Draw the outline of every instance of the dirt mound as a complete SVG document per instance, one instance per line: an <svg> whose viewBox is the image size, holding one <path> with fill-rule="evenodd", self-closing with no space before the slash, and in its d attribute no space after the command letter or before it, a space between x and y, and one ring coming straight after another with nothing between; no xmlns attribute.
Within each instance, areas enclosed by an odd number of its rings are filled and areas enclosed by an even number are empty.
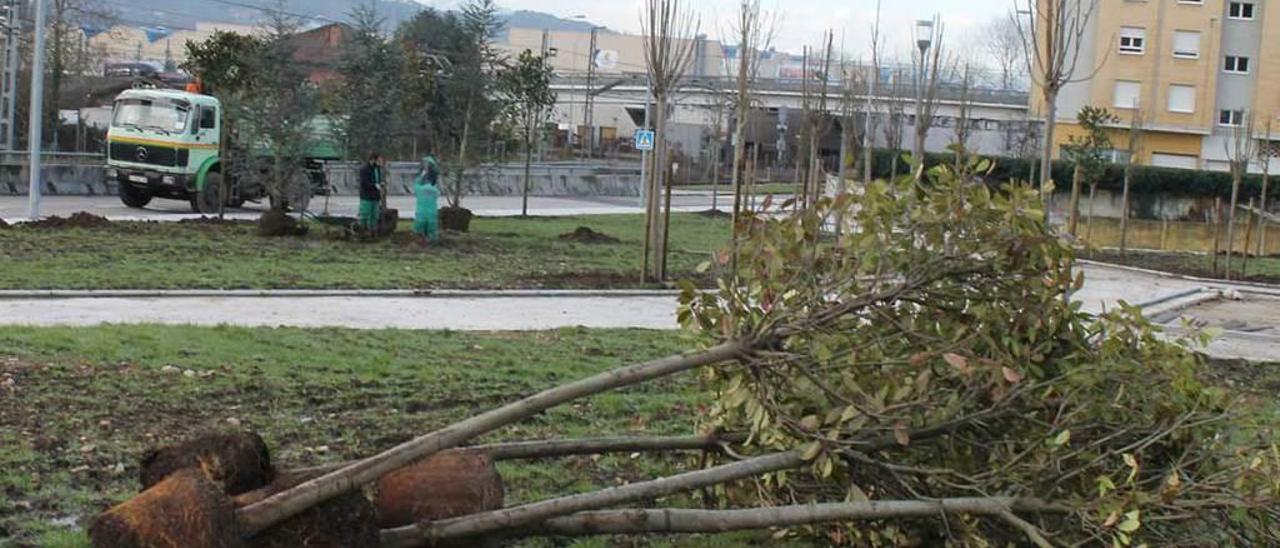
<svg viewBox="0 0 1280 548"><path fill-rule="evenodd" d="M110 226L111 222L106 218L86 212L81 211L73 214L65 218L57 216L53 216L27 223L28 227L47 229L80 228L101 228Z"/></svg>
<svg viewBox="0 0 1280 548"><path fill-rule="evenodd" d="M273 474L268 449L263 439L255 433L238 432L234 433L211 433L176 445L148 451L140 461L140 480L143 490L148 488L181 469L190 468L199 468L216 484L220 485L226 494L235 495L265 486L271 481Z"/></svg>
<svg viewBox="0 0 1280 548"><path fill-rule="evenodd" d="M727 218L732 216L732 213L719 209L709 209L698 212L698 214L704 217L713 218Z"/></svg>
<svg viewBox="0 0 1280 548"><path fill-rule="evenodd" d="M558 237L564 241L592 244L609 244L620 243L620 239L595 231L587 226L581 226L571 232L562 234Z"/></svg>
<svg viewBox="0 0 1280 548"><path fill-rule="evenodd" d="M0 218L0 230L11 228L11 225L2 218Z"/></svg>
<svg viewBox="0 0 1280 548"><path fill-rule="evenodd" d="M264 213L257 222L258 234L264 237L305 236L308 231L307 227L291 216L285 210L273 209Z"/></svg>
<svg viewBox="0 0 1280 548"><path fill-rule="evenodd" d="M197 218L185 218L176 222L180 225L211 225L215 226L228 225L238 225L247 223L248 221L237 219L228 219L209 216L202 216Z"/></svg>

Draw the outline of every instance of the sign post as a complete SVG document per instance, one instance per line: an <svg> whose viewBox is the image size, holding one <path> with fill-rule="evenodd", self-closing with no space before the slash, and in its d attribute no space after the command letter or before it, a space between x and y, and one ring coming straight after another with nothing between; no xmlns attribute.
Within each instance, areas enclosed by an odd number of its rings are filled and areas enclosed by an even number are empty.
<svg viewBox="0 0 1280 548"><path fill-rule="evenodd" d="M648 204L648 193L649 187L647 175L649 159L649 153L654 149L654 131L645 129L637 129L634 135L634 148L641 152L641 183L640 204L641 208L647 210Z"/></svg>

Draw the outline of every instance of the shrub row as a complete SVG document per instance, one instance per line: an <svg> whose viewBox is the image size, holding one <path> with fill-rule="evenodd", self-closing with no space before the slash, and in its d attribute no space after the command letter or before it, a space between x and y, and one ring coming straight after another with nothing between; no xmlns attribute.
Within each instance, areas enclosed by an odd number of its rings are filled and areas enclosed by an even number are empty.
<svg viewBox="0 0 1280 548"><path fill-rule="evenodd" d="M1160 193L1180 195L1230 198L1232 180L1230 173L1145 166L1135 166L1131 183L1131 191L1137 193ZM1019 158L997 157L990 178L997 181L1015 180L1026 181L1032 169L1032 161ZM909 169L902 156L885 149L877 149L873 157L873 174L877 177L889 177L891 162L895 160L899 163L898 174L907 173ZM1124 165L1112 164L1107 166L1105 173L1098 183L1100 189L1119 191L1123 189ZM1053 177L1059 188L1069 188L1072 176L1072 164L1064 161L1055 161L1053 167ZM1259 197L1261 190L1261 175L1247 175L1242 182L1240 200ZM954 156L948 153L928 153L925 161L929 166L953 162ZM1280 174L1275 174L1270 182L1268 192L1271 200L1280 199Z"/></svg>

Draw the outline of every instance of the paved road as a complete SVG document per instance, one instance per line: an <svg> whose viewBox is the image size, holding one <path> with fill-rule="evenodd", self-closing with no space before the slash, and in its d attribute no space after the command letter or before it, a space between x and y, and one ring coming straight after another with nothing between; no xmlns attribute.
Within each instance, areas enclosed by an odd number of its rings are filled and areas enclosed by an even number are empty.
<svg viewBox="0 0 1280 548"><path fill-rule="evenodd" d="M199 216L192 213L187 202L172 200L156 199L145 209L127 208L114 196L47 196L41 203L41 216L67 216L78 211L85 211L114 220L139 220L172 221ZM642 213L638 197L530 197L530 214L541 216L586 215L617 213ZM465 197L463 204L480 216L511 216L521 214L521 197ZM353 196L326 197L320 196L313 199L311 209L318 213L328 210L329 214L355 216L359 200ZM674 211L700 211L709 209L712 202L710 192L680 191L673 195L672 203ZM26 196L0 196L0 217L10 222L25 220L28 213L28 204ZM389 198L389 206L400 210L402 217L412 217L414 209L413 197L393 196ZM266 206L262 204L248 204L230 214L234 218L255 219ZM724 210L729 205L722 197L719 207Z"/></svg>
<svg viewBox="0 0 1280 548"><path fill-rule="evenodd" d="M518 295L457 292L426 296L364 296L325 292L316 297L295 293L285 296L240 295L220 296L215 292L202 292L196 295L178 293L171 296L24 297L10 293L0 293L0 325L95 325L107 323L142 323L218 325L430 329L478 330L536 330L566 327L676 329L675 315L677 304L675 294L597 293L572 294L562 292L543 297L534 292ZM1206 295L1222 289L1244 289L1248 287L1176 278L1099 265L1084 265L1086 284L1075 296L1087 311L1094 312L1114 306L1122 299L1134 305L1148 305L1176 318L1179 305L1186 305L1191 313L1203 309ZM1230 331L1207 350L1216 357L1244 357L1255 360L1280 362L1280 337L1269 331ZM1280 313L1269 314L1264 310L1250 325L1280 325ZM1272 290L1268 302L1279 302L1280 291Z"/></svg>

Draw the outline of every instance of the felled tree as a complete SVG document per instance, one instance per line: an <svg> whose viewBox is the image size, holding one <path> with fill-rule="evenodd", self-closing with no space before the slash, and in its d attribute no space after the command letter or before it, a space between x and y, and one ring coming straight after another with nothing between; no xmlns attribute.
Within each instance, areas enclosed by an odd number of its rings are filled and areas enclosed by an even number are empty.
<svg viewBox="0 0 1280 548"><path fill-rule="evenodd" d="M741 243L740 284L705 294L686 288L680 320L712 342L765 339L769 343L734 363L704 369L716 401L708 427L749 432L749 451L800 452L808 464L803 473L775 474L760 487L726 490L729 505L768 505L876 501L889 508L901 501L947 501L966 496L982 498L947 520L880 521L880 527L836 527L824 530L829 540L921 544L1003 542L1018 534L1042 546L1080 542L1166 545L1171 542L1215 545L1226 539L1255 544L1275 534L1280 462L1275 446L1275 421L1234 409L1221 391L1201 384L1202 367L1191 353L1163 340L1138 311L1125 305L1093 317L1062 297L1084 281L1071 272L1072 250L1044 223L1035 189L1019 186L997 191L953 177L947 165L930 171L931 184L913 208L904 197L911 181L869 184L859 196L843 195L797 216L758 215L753 237ZM936 506L890 517L937 517ZM842 223L843 239L826 238L832 223ZM979 174L989 168L985 161L970 160Z"/></svg>
<svg viewBox="0 0 1280 548"><path fill-rule="evenodd" d="M1076 236L1079 214L1079 206L1083 180L1089 183L1093 195L1093 189L1104 173L1107 162L1107 155L1113 147L1108 130L1108 126L1118 123L1120 119L1104 107L1084 106L1077 115L1078 124L1086 132L1082 136L1072 135L1063 149L1068 160L1074 164L1074 171L1069 209L1068 231L1072 236Z"/></svg>

